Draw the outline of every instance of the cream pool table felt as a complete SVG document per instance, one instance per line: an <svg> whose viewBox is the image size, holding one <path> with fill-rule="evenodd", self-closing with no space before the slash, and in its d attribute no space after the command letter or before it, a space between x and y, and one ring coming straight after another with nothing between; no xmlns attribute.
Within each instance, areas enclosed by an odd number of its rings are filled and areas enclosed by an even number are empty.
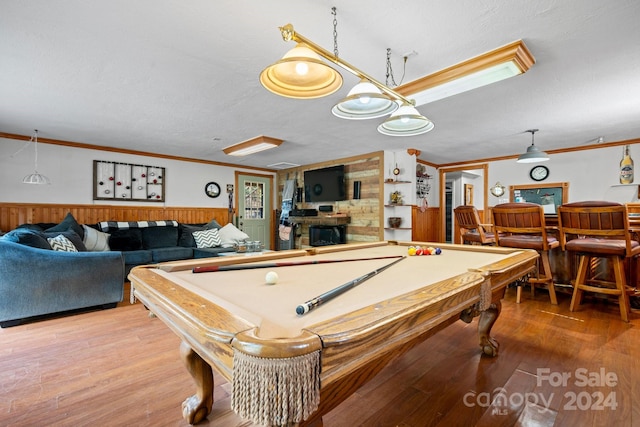
<svg viewBox="0 0 640 427"><path fill-rule="evenodd" d="M374 376L391 360L458 319L469 321L479 314L479 338L482 351L489 356L497 355L498 344L489 334L499 314L501 298L507 285L533 271L538 254L534 251L504 248L412 242L374 242L265 253L259 257L225 257L174 262L134 268L129 275L133 295L182 339L181 352L183 359L197 386L197 393L183 402L183 417L192 424L207 418L213 403L212 366L232 383L231 407L240 415L257 423L269 425L306 424L316 421ZM306 301L384 266L403 256L407 257L373 277L303 315L296 314L296 307ZM299 265L194 273L195 267L240 265L258 267L279 261ZM409 245L438 246L443 250L440 255L406 256ZM279 277L277 284L267 284L264 277L268 271L276 271Z"/></svg>

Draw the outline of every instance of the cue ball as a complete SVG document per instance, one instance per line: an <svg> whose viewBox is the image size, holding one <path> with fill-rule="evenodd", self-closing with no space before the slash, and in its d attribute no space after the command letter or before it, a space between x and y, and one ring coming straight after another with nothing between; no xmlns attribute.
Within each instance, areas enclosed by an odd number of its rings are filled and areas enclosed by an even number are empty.
<svg viewBox="0 0 640 427"><path fill-rule="evenodd" d="M271 285L276 284L278 280L278 276L276 272L272 271L270 271L266 274L265 279L266 283Z"/></svg>

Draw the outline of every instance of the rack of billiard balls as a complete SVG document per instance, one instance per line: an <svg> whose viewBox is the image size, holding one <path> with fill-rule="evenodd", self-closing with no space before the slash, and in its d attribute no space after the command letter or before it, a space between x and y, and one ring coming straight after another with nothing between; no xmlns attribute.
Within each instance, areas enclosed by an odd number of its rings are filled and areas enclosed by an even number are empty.
<svg viewBox="0 0 640 427"><path fill-rule="evenodd" d="M408 255L411 256L434 255L440 255L442 252L441 248L437 247L410 246L407 251Z"/></svg>

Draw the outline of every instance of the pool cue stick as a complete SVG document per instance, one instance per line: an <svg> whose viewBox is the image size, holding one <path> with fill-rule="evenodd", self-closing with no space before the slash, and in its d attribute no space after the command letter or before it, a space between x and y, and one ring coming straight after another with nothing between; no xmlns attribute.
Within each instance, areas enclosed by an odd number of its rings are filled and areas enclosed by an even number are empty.
<svg viewBox="0 0 640 427"><path fill-rule="evenodd" d="M406 258L406 256L400 256L402 257L390 263L385 266L363 275L342 285L324 293L302 304L297 306L296 311L297 315L302 315L308 312L322 304L336 297L362 283L402 260Z"/></svg>
<svg viewBox="0 0 640 427"><path fill-rule="evenodd" d="M249 265L243 264L239 264L220 266L202 266L193 268L193 273L212 272L225 271L270 268L305 265L316 264L320 264L340 262L361 261L382 259L399 258L403 256L399 255L395 255L393 256L385 256L365 258L344 259L332 260L314 260L294 262L288 262L286 261L267 263Z"/></svg>

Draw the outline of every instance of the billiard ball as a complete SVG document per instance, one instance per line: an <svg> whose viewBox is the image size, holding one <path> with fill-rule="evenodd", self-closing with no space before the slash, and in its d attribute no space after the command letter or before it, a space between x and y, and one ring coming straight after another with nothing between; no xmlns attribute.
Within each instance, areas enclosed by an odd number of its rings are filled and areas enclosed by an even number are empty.
<svg viewBox="0 0 640 427"><path fill-rule="evenodd" d="M265 276L265 281L266 283L271 285L276 284L278 280L278 276L276 272L274 271L269 271Z"/></svg>

